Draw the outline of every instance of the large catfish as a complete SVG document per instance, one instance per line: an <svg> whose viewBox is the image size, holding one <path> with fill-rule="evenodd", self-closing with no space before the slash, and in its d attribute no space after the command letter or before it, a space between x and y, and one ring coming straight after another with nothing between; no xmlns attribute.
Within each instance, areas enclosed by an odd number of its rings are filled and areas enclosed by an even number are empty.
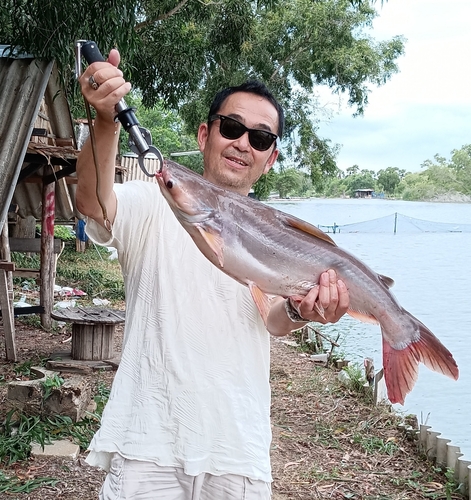
<svg viewBox="0 0 471 500"><path fill-rule="evenodd" d="M192 238L202 253L218 268L241 283L249 287L255 302L266 323L269 307L268 295L288 296L304 296L318 281L321 273L332 268L348 287L350 298L349 315L361 320L380 324L383 342L383 366L389 401L404 404L404 398L411 390L417 378L419 361L434 370L454 379L458 379L458 368L451 354L426 326L400 306L389 290L393 283L391 279L376 273L348 252L339 248L329 236L308 223L244 196L223 189L207 181L197 174L175 163L166 161L156 177L162 192L177 218Z"/></svg>

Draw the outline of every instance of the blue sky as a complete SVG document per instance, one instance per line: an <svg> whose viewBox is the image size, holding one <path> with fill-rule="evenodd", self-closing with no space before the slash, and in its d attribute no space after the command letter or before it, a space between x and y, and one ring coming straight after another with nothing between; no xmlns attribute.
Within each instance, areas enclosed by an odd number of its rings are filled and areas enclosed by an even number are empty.
<svg viewBox="0 0 471 500"><path fill-rule="evenodd" d="M321 122L319 134L342 147L337 159L338 166L344 170L355 164L363 168L376 171L392 166L413 172L421 170L421 163L437 154L449 158L451 151L471 142L471 27L471 0L389 0L382 5L377 0L379 15L369 33L376 39L387 39L395 35L402 35L406 38L405 55L398 60L400 72L396 74L382 87L372 87L368 104L362 117L352 118L353 110L346 105L346 98L333 95L326 89L321 89L320 98L323 105L333 112L332 120Z"/></svg>

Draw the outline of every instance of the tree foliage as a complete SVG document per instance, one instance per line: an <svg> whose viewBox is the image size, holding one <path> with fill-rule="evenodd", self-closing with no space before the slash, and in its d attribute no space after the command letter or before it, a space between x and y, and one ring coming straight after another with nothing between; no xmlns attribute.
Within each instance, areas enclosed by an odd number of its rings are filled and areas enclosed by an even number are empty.
<svg viewBox="0 0 471 500"><path fill-rule="evenodd" d="M291 168L282 172L278 175L275 183L275 187L279 194L280 198L287 198L290 193L297 192L301 189L302 183L302 175L297 169Z"/></svg>
<svg viewBox="0 0 471 500"><path fill-rule="evenodd" d="M150 132L154 142L158 140L158 147L165 158L172 157L178 153L185 153L198 151L198 144L194 136L186 133L184 129L184 123L178 113L173 110L165 108L161 100L151 108L145 108L142 104L140 93L134 90L127 98L127 104L135 109L141 125ZM202 173L203 169L202 154L181 155L173 159L197 172ZM129 137L127 133L122 128L120 140L120 152L123 153L129 151L128 141Z"/></svg>
<svg viewBox="0 0 471 500"><path fill-rule="evenodd" d="M345 94L355 113L362 113L367 102L370 85L382 85L397 71L396 60L404 51L404 41L399 36L387 41L377 42L367 33L376 14L375 2L340 0L218 0L86 0L77 3L70 0L3 0L0 10L0 42L18 47L36 56L56 60L70 95L78 94L73 82L73 46L76 39L94 39L105 54L112 47L118 47L122 56L122 66L126 76L142 94L143 103L149 108L159 102L180 112L189 130L194 133L199 123L205 119L209 105L216 91L225 86L239 84L249 78L257 78L265 81L286 109L286 154L298 166L309 170L313 181L317 183L322 176L335 171L336 148L317 134L315 87L326 84L335 92Z"/></svg>
<svg viewBox="0 0 471 500"><path fill-rule="evenodd" d="M456 149L451 152L451 157L448 161L445 157L436 154L432 160L427 160L422 163L422 171L411 173L396 167L390 167L376 172L362 169L357 165L347 168L345 173L340 172L325 179L318 193L328 197L349 196L354 196L355 190L368 188L373 189L379 194L383 193L387 196L411 201L424 200L430 201L437 200L454 200L471 201L471 145L465 145L460 149Z"/></svg>
<svg viewBox="0 0 471 500"><path fill-rule="evenodd" d="M388 194L393 194L395 191L401 180L405 176L405 171L394 167L387 167L386 169L378 171L377 178L377 182L384 192Z"/></svg>

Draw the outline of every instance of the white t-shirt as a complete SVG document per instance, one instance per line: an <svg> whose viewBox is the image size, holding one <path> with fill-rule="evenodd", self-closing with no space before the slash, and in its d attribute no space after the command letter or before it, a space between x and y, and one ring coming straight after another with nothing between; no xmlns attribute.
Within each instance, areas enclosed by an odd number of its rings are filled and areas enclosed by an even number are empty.
<svg viewBox="0 0 471 500"><path fill-rule="evenodd" d="M113 382L110 398L104 410L101 427L91 442L87 463L109 470L110 453L118 452L126 458L151 461L163 466L182 467L190 476L206 472L216 475L231 473L271 482L269 451L271 439L270 417L269 354L269 335L247 288L221 272L204 257L170 210L156 183L132 181L115 187L118 203L112 236L90 218L87 224L87 232L92 240L100 244L116 247L125 280L126 316L122 358Z"/></svg>

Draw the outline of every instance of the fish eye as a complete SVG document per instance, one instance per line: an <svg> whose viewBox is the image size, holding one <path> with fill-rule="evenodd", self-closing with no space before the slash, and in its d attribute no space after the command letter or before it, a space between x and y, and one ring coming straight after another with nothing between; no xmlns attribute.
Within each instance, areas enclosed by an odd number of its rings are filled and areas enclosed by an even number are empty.
<svg viewBox="0 0 471 500"><path fill-rule="evenodd" d="M170 179L169 181L167 181L166 185L168 189L171 189L173 187L173 183Z"/></svg>

